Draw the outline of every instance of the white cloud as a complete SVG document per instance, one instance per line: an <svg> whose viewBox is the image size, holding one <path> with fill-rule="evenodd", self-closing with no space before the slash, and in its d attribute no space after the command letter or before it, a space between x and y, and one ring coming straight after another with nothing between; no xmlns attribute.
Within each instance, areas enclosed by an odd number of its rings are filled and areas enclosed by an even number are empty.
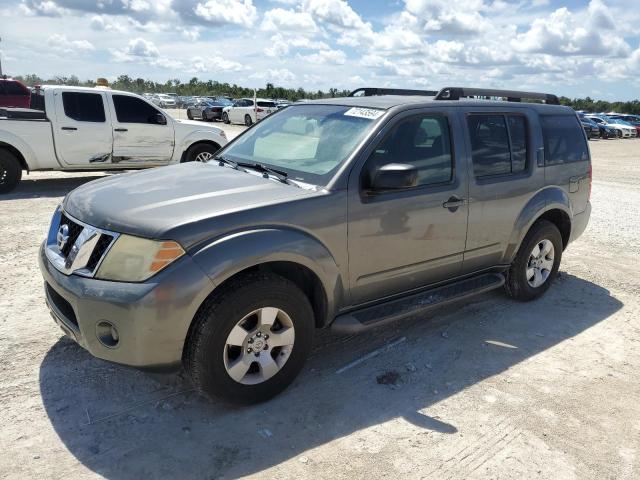
<svg viewBox="0 0 640 480"><path fill-rule="evenodd" d="M292 31L309 34L317 32L317 26L311 15L307 12L298 12L290 10L286 10L281 8L276 8L266 12L262 23L261 28L266 31Z"/></svg>
<svg viewBox="0 0 640 480"><path fill-rule="evenodd" d="M49 16L53 17L60 16L65 13L65 9L56 4L56 2L49 0L42 1L32 0L24 1L19 5L20 10L27 15Z"/></svg>
<svg viewBox="0 0 640 480"><path fill-rule="evenodd" d="M54 34L48 38L47 43L48 47L53 51L60 53L71 54L81 54L90 52L94 50L94 46L87 40L69 40L66 35Z"/></svg>
<svg viewBox="0 0 640 480"><path fill-rule="evenodd" d="M320 50L318 52L306 55L299 55L299 58L311 63L316 64L333 64L340 65L345 64L347 58L345 52L341 50Z"/></svg>
<svg viewBox="0 0 640 480"><path fill-rule="evenodd" d="M420 31L453 35L460 35L477 34L486 30L490 27L490 22L480 13L487 8L483 0L405 0L407 16L406 20Z"/></svg>
<svg viewBox="0 0 640 480"><path fill-rule="evenodd" d="M338 27L359 29L364 27L365 23L362 19L349 5L345 0L305 0L303 8L319 19L323 21Z"/></svg>
<svg viewBox="0 0 640 480"><path fill-rule="evenodd" d="M274 35L270 38L271 44L269 47L265 48L264 53L270 57L281 57L287 55L292 49L323 50L329 50L330 48L328 44L322 41L313 40L306 37L296 36L285 36L279 33Z"/></svg>
<svg viewBox="0 0 640 480"><path fill-rule="evenodd" d="M185 66L189 72L198 73L233 72L244 70L245 68L241 63L223 58L218 56L211 56L205 57L197 56L190 59L189 63Z"/></svg>
<svg viewBox="0 0 640 480"><path fill-rule="evenodd" d="M257 18L257 11L251 0L210 0L196 4L194 10L195 15L207 23L214 25L232 24L247 27L252 26Z"/></svg>
<svg viewBox="0 0 640 480"><path fill-rule="evenodd" d="M283 68L281 69L268 69L259 71L254 73L249 76L249 78L258 79L279 85L290 85L297 80L297 76L287 68Z"/></svg>

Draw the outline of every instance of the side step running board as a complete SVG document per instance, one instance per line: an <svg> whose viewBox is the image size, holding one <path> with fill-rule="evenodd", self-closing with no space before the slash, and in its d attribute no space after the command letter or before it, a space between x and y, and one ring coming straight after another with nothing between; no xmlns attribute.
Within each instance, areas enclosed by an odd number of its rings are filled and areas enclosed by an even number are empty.
<svg viewBox="0 0 640 480"><path fill-rule="evenodd" d="M356 333L394 321L398 319L426 311L445 304L463 299L501 287L505 282L504 275L496 273L487 273L410 295L381 304L368 307L338 316L332 324L331 330L341 333Z"/></svg>

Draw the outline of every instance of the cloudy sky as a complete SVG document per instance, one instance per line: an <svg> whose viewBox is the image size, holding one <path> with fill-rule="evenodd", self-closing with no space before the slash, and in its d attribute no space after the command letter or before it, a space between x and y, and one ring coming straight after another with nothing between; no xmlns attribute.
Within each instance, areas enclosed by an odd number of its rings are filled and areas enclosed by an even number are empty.
<svg viewBox="0 0 640 480"><path fill-rule="evenodd" d="M158 80L198 77L257 87L269 82L284 86L317 89L383 86L438 88L444 86L508 87L546 91L569 96L627 100L640 97L640 4L635 0L227 0L0 0L0 53L5 74L35 73L44 77L75 74L81 78L114 77L121 74Z"/></svg>

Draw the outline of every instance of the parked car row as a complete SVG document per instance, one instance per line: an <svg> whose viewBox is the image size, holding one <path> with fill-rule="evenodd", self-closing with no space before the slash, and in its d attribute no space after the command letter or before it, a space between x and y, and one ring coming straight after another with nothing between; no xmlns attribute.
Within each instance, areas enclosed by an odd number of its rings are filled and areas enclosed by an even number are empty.
<svg viewBox="0 0 640 480"><path fill-rule="evenodd" d="M578 113L583 127L588 138L599 138L603 139L616 138L635 138L640 137L640 116L627 114L619 114L611 113L607 114L599 113L600 114L579 112Z"/></svg>

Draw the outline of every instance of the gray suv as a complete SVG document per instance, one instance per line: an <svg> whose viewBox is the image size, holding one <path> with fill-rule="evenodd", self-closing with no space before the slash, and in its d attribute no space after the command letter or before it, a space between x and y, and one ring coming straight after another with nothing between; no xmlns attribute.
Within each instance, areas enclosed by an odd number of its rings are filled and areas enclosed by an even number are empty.
<svg viewBox="0 0 640 480"><path fill-rule="evenodd" d="M127 365L152 369L184 366L200 391L234 402L264 401L286 388L298 374L311 348L315 328L330 328L344 332L357 332L499 287L518 300L533 300L545 292L556 277L563 250L585 230L590 214L591 162L585 134L573 109L559 106L555 95L447 87L433 96L376 94L299 103L283 108L238 136L207 163L194 162L95 180L72 191L57 210L39 256L48 305L54 318L66 334L96 357Z"/></svg>

